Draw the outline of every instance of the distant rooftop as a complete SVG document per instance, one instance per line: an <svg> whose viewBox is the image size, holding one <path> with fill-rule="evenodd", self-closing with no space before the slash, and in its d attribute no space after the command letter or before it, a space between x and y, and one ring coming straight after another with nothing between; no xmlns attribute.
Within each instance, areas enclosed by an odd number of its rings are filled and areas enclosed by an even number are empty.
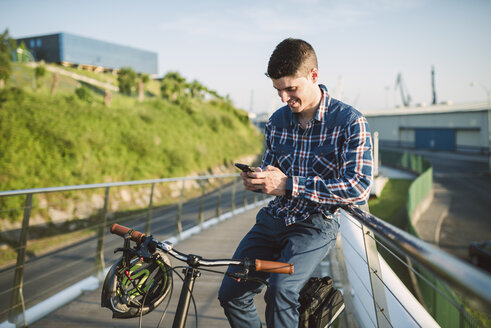
<svg viewBox="0 0 491 328"><path fill-rule="evenodd" d="M411 107L403 107L387 109L377 110L367 110L362 112L366 116L389 116L400 115L423 114L448 113L451 112L476 111L491 110L491 104L484 102L481 103L455 104L444 104L423 106Z"/></svg>

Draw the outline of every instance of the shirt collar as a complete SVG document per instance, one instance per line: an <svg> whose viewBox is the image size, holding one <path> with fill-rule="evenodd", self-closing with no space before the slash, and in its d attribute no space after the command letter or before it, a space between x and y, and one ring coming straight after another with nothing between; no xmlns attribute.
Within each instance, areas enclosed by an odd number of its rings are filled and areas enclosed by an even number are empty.
<svg viewBox="0 0 491 328"><path fill-rule="evenodd" d="M328 90L326 86L322 84L319 84L319 89L320 87L322 95L321 97L321 101L315 115L314 119L320 122L326 117L328 110L330 104L331 98L328 92Z"/></svg>
<svg viewBox="0 0 491 328"><path fill-rule="evenodd" d="M330 104L331 98L328 92L328 90L326 86L322 84L318 84L321 91L321 101L314 117L314 120L321 122L326 116ZM299 124L299 122L297 118L297 115L295 115L290 111L289 110L291 117L291 125L295 126Z"/></svg>

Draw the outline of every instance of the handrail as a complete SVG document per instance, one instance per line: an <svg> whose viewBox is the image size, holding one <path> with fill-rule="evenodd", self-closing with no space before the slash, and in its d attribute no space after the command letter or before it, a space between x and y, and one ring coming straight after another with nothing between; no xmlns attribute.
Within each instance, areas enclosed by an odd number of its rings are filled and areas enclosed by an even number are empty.
<svg viewBox="0 0 491 328"><path fill-rule="evenodd" d="M204 180L216 178L226 178L239 176L239 173L232 173L234 174L211 175L169 178L167 178L144 180L127 181L119 182L114 182L91 184L65 186L27 189L6 191L0 191L0 197L7 196L21 195L41 193L46 193L64 191L68 191L88 189L128 186L137 185L157 183L171 182L195 180Z"/></svg>
<svg viewBox="0 0 491 328"><path fill-rule="evenodd" d="M366 226L377 234L377 236L396 248L402 253L408 256L463 293L478 298L477 305L487 311L491 306L491 276L473 267L467 263L445 252L390 224L356 207L346 206L343 208L362 224Z"/></svg>
<svg viewBox="0 0 491 328"><path fill-rule="evenodd" d="M15 267L13 287L11 289L10 306L4 310L0 311L0 316L8 315L8 320L26 321L26 312L23 288L27 243L27 232L30 226L31 209L33 208L33 199L37 194L96 189L105 189L104 204L96 223L90 227L97 229L97 247L95 257L95 267L98 277L102 274L105 268L104 259L104 237L106 233L107 219L110 211L115 209L109 209L110 188L114 187L137 186L145 185L151 187L146 214L140 213L142 218L146 215L146 232L150 232L150 223L155 219L161 219L175 224L176 240L184 239L237 213L236 208L237 203L236 194L236 178L240 176L239 172L223 174L143 180L66 186L41 188L35 188L20 190L0 191L0 197L17 196L25 196L24 214L17 249L17 263ZM169 215L170 221L163 218L162 213L153 215L153 208L154 188L156 184L182 182L179 186L180 192L175 220ZM199 202L198 219L193 228L183 231L182 220L182 208L184 200L185 181L198 181L201 191ZM203 203L206 194L204 181L210 181L215 180L220 181L217 193L216 208L216 218L205 221ZM231 212L222 215L222 207L227 205L222 202L223 179L232 178L230 202L231 206ZM250 198L254 196L253 203L257 204L266 201L265 193L261 202L256 194L252 195L244 190L242 203L246 209ZM192 222L192 218L186 218L188 225Z"/></svg>

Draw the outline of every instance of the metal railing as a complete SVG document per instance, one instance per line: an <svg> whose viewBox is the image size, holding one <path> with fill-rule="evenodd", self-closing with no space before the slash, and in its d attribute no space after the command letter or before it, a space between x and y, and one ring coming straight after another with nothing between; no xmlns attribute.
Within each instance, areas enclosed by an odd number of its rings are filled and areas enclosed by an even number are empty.
<svg viewBox="0 0 491 328"><path fill-rule="evenodd" d="M427 327L432 326L428 316L422 315L426 310L424 304L419 304L413 311L409 305L410 299L417 300L409 291L401 294L401 286L391 289L388 269L380 269L387 266L383 258L379 256L382 250L389 253L414 274L424 279L412 266L419 265L443 282L463 300L468 300L468 306L476 311L488 312L491 308L491 276L463 261L374 216L355 207L344 207L341 222L341 237L347 271L354 272L350 275L349 284L356 284L353 280L362 281L364 286L354 293L362 294L361 289L366 289L374 304L359 306L358 311L363 307L366 313L372 311L370 320L359 320L366 327L397 327L402 317L401 312L405 313L404 321L407 326L414 327ZM448 298L449 303L462 313L460 321L455 324L460 327L478 327L484 325L469 314L467 310L458 302L448 295L448 291L428 281L437 291ZM388 298L392 299L401 306L397 309L388 305ZM408 265L408 257L414 265ZM398 313L395 319L390 315ZM351 253L344 249L353 249Z"/></svg>
<svg viewBox="0 0 491 328"><path fill-rule="evenodd" d="M235 212L237 208L258 201L257 193L246 192L238 181L239 174L216 175L121 182L55 187L8 191L0 191L0 197L25 197L24 207L20 208L0 209L0 215L8 215L9 210L16 213L22 210L22 227L15 232L15 241L10 236L11 252L16 252L16 264L0 269L0 280L2 284L0 292L0 322L7 319L18 327L27 326L26 308L34 306L50 296L87 277L95 275L101 277L105 267L104 255L114 248L110 241L103 240L109 225L116 220L138 226L147 233L158 233L169 236L180 236L184 229L209 223L210 219L222 216L227 212ZM89 239L91 240L77 252L62 256L71 257L71 261L52 262L46 265L48 269L36 269L42 261L54 261L55 256L34 256L30 261L26 261L29 254L35 253L36 240L42 240L41 235L28 239L30 232L38 235L37 230L48 230L56 228L56 224L48 223L39 225L31 222L32 218L46 217L66 207L65 212L70 211L70 202L76 202L76 193L86 190L93 196L103 191L103 199L102 206L94 207L88 217L72 221L82 228L69 233L79 233L75 238L81 243ZM125 208L121 201L122 194L129 193L127 189L147 199L147 205L143 208ZM43 241L51 246L59 240L49 238ZM42 291L30 292L37 285L43 285ZM5 230L2 234L3 240L10 238ZM54 200L48 201L48 194L55 194ZM65 283L59 278L68 276L70 280ZM175 193L175 197L166 197L162 194ZM71 269L77 273L64 274ZM120 204L111 206L111 200ZM88 252L86 248L94 248L94 244L96 249ZM129 199L126 203L132 203L134 199ZM195 184L190 187L185 184ZM93 199L89 195L86 199ZM136 192L133 188L139 188Z"/></svg>
<svg viewBox="0 0 491 328"><path fill-rule="evenodd" d="M23 226L18 235L18 241L14 249L17 254L17 263L14 269L0 270L0 275L12 274L13 284L0 291L0 298L8 301L10 293L10 305L1 306L0 321L7 317L18 326L27 326L25 309L56 292L56 290L43 285L44 292L32 299L26 295L25 285L44 284L45 278L56 282L61 290L85 277L101 273L104 268L104 252L114 248L110 240L104 240L108 225L117 218L120 223L135 220L131 224L139 229L154 233L160 228L159 234L165 236L180 235L186 227L203 224L210 218L222 215L227 211L233 212L235 208L258 200L256 194L237 189L237 174L135 181L0 192L0 197L25 196L25 205L23 209ZM456 303L441 286L430 281L413 268L418 264L469 301L469 307L486 312L491 308L491 277L466 263L375 217L354 207L346 207L342 209L341 230L342 249L345 255L341 257L349 281L345 288L345 297L353 297L359 324L364 327L398 327L401 319L408 326L420 327L437 326L437 322L429 316L424 302L413 296L394 274L380 253L388 253L403 265L410 273L426 281L439 293L449 298L449 303L463 314L461 327L476 327L481 326L460 303ZM37 228L29 223L34 211L39 211L40 205L35 205L35 198L50 193L74 192L82 190L104 191L101 205L90 224L81 229L92 233L82 238L96 238L97 243L92 240L89 245L98 245L89 251L87 245L67 255L71 257L70 261L48 264L50 269L41 271L26 278L26 274L35 271L34 264L25 260L28 252L28 232ZM147 205L138 211L117 211L110 205L111 199L117 198L113 191L120 187L126 188L133 186L146 186ZM159 204L161 200L161 184L175 183L177 190L174 204L163 208ZM63 285L48 275L65 276L64 271L74 267L86 269L77 271L72 280ZM187 181L196 182L196 187L192 192L192 199L184 206ZM210 208L205 208L205 204L215 204ZM42 261L49 261L49 257L43 257Z"/></svg>

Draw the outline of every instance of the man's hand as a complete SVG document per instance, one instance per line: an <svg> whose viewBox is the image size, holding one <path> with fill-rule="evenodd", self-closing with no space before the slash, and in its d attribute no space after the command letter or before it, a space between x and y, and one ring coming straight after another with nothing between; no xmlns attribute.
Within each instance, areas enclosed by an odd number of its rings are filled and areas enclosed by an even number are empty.
<svg viewBox="0 0 491 328"><path fill-rule="evenodd" d="M269 195L280 196L285 195L285 191L287 179L287 176L279 169L273 166L268 166L264 172L261 168L255 168L255 172L242 172L241 175L242 176L244 185L247 190L255 191L259 190Z"/></svg>

